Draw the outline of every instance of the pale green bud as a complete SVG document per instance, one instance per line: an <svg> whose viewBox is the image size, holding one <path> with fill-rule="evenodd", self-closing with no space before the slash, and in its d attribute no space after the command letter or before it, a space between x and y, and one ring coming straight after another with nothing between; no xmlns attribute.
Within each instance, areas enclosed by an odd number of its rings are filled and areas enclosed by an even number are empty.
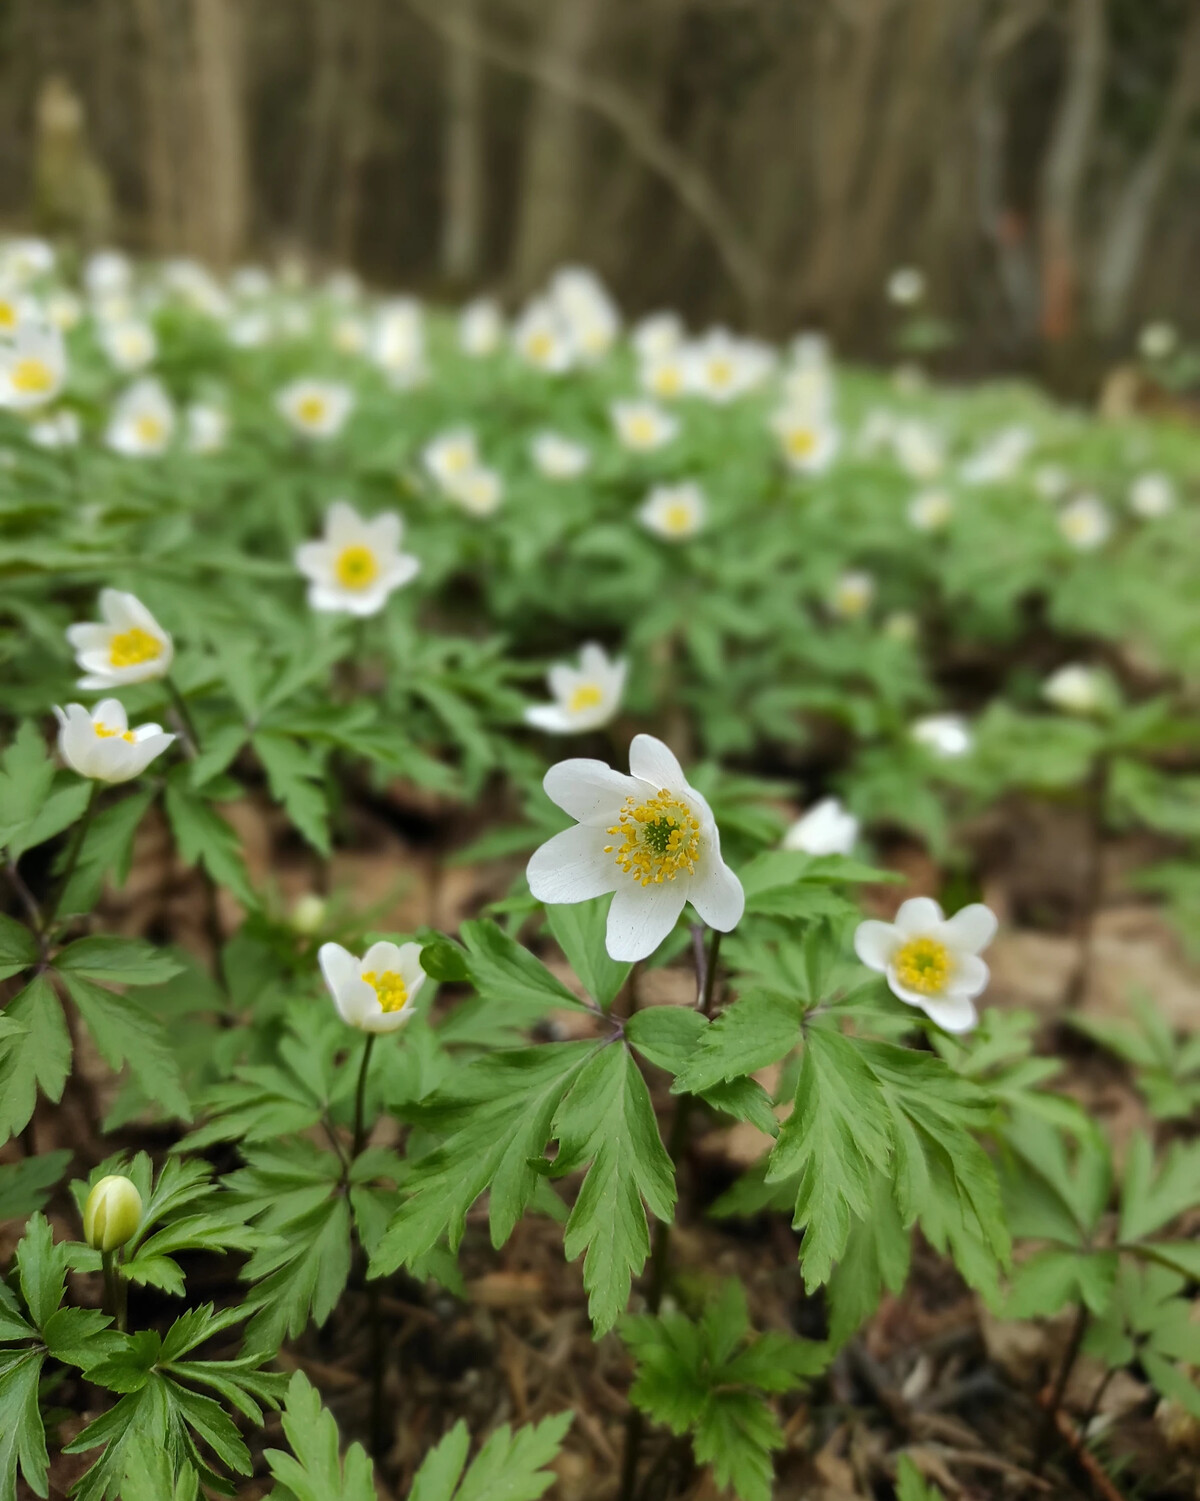
<svg viewBox="0 0 1200 1501"><path fill-rule="evenodd" d="M318 933L325 922L327 905L322 897L314 893L306 893L297 898L292 907L290 917L291 925L296 932L308 936Z"/></svg>
<svg viewBox="0 0 1200 1501"><path fill-rule="evenodd" d="M103 1252L110 1252L127 1242L136 1232L142 1216L142 1199L131 1179L120 1175L108 1175L99 1180L90 1191L84 1211L84 1236L90 1246Z"/></svg>

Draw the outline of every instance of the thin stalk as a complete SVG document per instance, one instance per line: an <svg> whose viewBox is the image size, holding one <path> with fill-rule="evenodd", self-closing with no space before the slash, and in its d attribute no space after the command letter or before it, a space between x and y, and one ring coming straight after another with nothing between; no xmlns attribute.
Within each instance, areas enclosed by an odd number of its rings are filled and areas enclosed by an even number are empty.
<svg viewBox="0 0 1200 1501"><path fill-rule="evenodd" d="M43 936L48 934L56 919L60 905L66 893L79 862L86 836L96 809L101 784L97 781L92 781L88 801L82 816L74 829L61 876L54 894L45 912L41 931Z"/></svg>
<svg viewBox="0 0 1200 1501"><path fill-rule="evenodd" d="M1096 757L1086 788L1086 807L1089 825L1089 839L1078 929L1080 948L1079 965L1069 985L1065 1003L1068 1009L1073 1009L1082 1003L1090 984L1095 962L1096 923L1103 897L1105 815L1110 774L1110 757L1105 750Z"/></svg>
<svg viewBox="0 0 1200 1501"><path fill-rule="evenodd" d="M116 1251L103 1251L102 1256L102 1266L105 1290L104 1302L106 1311L115 1319L118 1330L124 1333L126 1328L126 1304L123 1284L116 1266Z"/></svg>
<svg viewBox="0 0 1200 1501"><path fill-rule="evenodd" d="M163 680L182 731L185 749L190 759L194 759L200 752L200 741L187 703L173 678L168 674Z"/></svg>
<svg viewBox="0 0 1200 1501"><path fill-rule="evenodd" d="M1066 1349L1053 1387L1047 1400L1044 1420L1033 1465L1033 1472L1039 1475L1051 1453L1056 1433L1056 1418L1090 1322L1090 1312L1084 1303L1079 1304Z"/></svg>
<svg viewBox="0 0 1200 1501"><path fill-rule="evenodd" d="M354 1132L351 1159L356 1159L362 1150L366 1136L364 1116L365 1090L369 1065L376 1039L376 1033L368 1033L360 1067L357 1083L355 1101Z"/></svg>
<svg viewBox="0 0 1200 1501"><path fill-rule="evenodd" d="M702 972L698 974L699 991L698 1008L704 1016L708 1017L711 1013L722 933L718 930L712 928L706 958Z"/></svg>
<svg viewBox="0 0 1200 1501"><path fill-rule="evenodd" d="M371 1453L377 1460L382 1458L387 1442L384 1414L384 1373L386 1349L380 1304L379 1282L367 1280L364 1261L363 1274L367 1299L367 1313L369 1332L371 1385L370 1416ZM367 1134L365 1119L365 1094L370 1062L378 1034L368 1032L359 1070L355 1095L353 1144L349 1161L342 1160L347 1179L351 1166L363 1150ZM360 1246L360 1253L365 1257L365 1249Z"/></svg>

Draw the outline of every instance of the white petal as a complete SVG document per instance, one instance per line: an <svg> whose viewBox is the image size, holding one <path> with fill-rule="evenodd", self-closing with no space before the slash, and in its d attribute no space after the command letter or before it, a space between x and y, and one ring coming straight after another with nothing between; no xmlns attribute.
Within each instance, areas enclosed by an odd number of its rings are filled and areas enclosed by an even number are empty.
<svg viewBox="0 0 1200 1501"><path fill-rule="evenodd" d="M406 1005L397 1011L385 1012L381 1009L377 1012L367 1011L356 1024L368 1033L383 1034L396 1031L407 1023L414 1014L410 1006Z"/></svg>
<svg viewBox="0 0 1200 1501"><path fill-rule="evenodd" d="M109 698L98 703L93 710L91 716L93 724L100 723L109 729L123 735L129 728L125 706L116 698Z"/></svg>
<svg viewBox="0 0 1200 1501"><path fill-rule="evenodd" d="M375 549L385 555L394 554L399 545L403 529L403 521L397 512L385 512L366 523L365 528L369 542Z"/></svg>
<svg viewBox="0 0 1200 1501"><path fill-rule="evenodd" d="M996 916L986 905L975 903L962 908L944 923L942 933L951 948L967 954L977 954L987 946L995 935L998 924Z"/></svg>
<svg viewBox="0 0 1200 1501"><path fill-rule="evenodd" d="M327 541L336 547L361 540L365 531L365 524L356 509L344 500L336 500L330 506L326 516L325 536Z"/></svg>
<svg viewBox="0 0 1200 1501"><path fill-rule="evenodd" d="M740 880L720 857L719 848L705 849L703 858L693 876L688 897L695 911L708 926L723 932L730 932L742 918L745 905L744 893Z"/></svg>
<svg viewBox="0 0 1200 1501"><path fill-rule="evenodd" d="M871 969L882 973L886 971L893 955L902 942L902 937L893 925L877 920L866 920L859 924L854 937L854 946L856 954L862 963Z"/></svg>
<svg viewBox="0 0 1200 1501"><path fill-rule="evenodd" d="M556 835L540 847L529 860L526 872L531 891L537 900L552 904L571 903L589 900L614 890L622 876L613 854L603 851L608 838L603 830L592 825L580 824Z"/></svg>
<svg viewBox="0 0 1200 1501"><path fill-rule="evenodd" d="M938 929L943 921L942 909L936 901L927 897L917 897L905 901L900 907L895 917L895 928L905 937L923 936Z"/></svg>
<svg viewBox="0 0 1200 1501"><path fill-rule="evenodd" d="M399 973L401 966L401 951L398 945L388 940L380 940L371 946L364 955L358 973L363 974L370 972L379 973L390 971Z"/></svg>
<svg viewBox="0 0 1200 1501"><path fill-rule="evenodd" d="M973 954L963 954L956 956L955 966L946 986L945 993L947 998L970 998L981 994L986 988L990 979L990 970L984 960Z"/></svg>
<svg viewBox="0 0 1200 1501"><path fill-rule="evenodd" d="M606 948L612 958L619 961L636 961L650 956L673 930L688 897L688 883L681 879L642 886L627 878L618 888L609 911L606 935Z"/></svg>
<svg viewBox="0 0 1200 1501"><path fill-rule="evenodd" d="M527 723L548 733L561 734L571 733L584 727L575 721L559 703L528 706L524 712L524 718Z"/></svg>
<svg viewBox="0 0 1200 1501"><path fill-rule="evenodd" d="M638 734L632 741L629 754L630 771L633 776L652 784L656 789L667 788L674 790L687 786L682 768L672 751L660 740L647 734Z"/></svg>
<svg viewBox="0 0 1200 1501"><path fill-rule="evenodd" d="M378 996L372 986L360 978L354 978L334 995L340 1014L349 1025L365 1030L377 1030L373 1023L384 1014Z"/></svg>
<svg viewBox="0 0 1200 1501"><path fill-rule="evenodd" d="M341 991L358 979L360 972L360 962L343 947L337 943L327 942L321 946L318 952L318 963L327 986L332 996L336 999Z"/></svg>
<svg viewBox="0 0 1200 1501"><path fill-rule="evenodd" d="M939 1026L950 1033L961 1033L971 1030L978 1022L977 1012L971 1000L967 997L947 995L938 999L928 998L921 1003L923 1011Z"/></svg>
<svg viewBox="0 0 1200 1501"><path fill-rule="evenodd" d="M555 804L579 822L606 827L613 822L624 800L630 796L642 797L645 789L634 778L621 774L599 760L579 758L559 762L548 770L543 781L544 790Z"/></svg>
<svg viewBox="0 0 1200 1501"><path fill-rule="evenodd" d="M403 586L411 581L420 571L420 560L409 554L398 554L390 566L385 572L383 580L389 591Z"/></svg>
<svg viewBox="0 0 1200 1501"><path fill-rule="evenodd" d="M130 753L128 757L129 768L128 777L140 775L152 761L165 751L176 738L174 734L160 732L149 736L139 735L132 744L125 742Z"/></svg>
<svg viewBox="0 0 1200 1501"><path fill-rule="evenodd" d="M422 945L416 942L409 942L399 946L397 968L405 984L411 1004L427 978L420 962Z"/></svg>
<svg viewBox="0 0 1200 1501"><path fill-rule="evenodd" d="M568 701L577 685L583 680L581 674L567 664L558 663L551 666L547 673L547 684L554 699L564 702Z"/></svg>
<svg viewBox="0 0 1200 1501"><path fill-rule="evenodd" d="M326 541L311 541L298 545L293 556L297 570L310 579L322 581L332 577L335 549Z"/></svg>
<svg viewBox="0 0 1200 1501"><path fill-rule="evenodd" d="M95 623L80 623L69 626L66 631L66 638L69 644L77 653L88 652L103 652L107 654L113 630L107 625Z"/></svg>

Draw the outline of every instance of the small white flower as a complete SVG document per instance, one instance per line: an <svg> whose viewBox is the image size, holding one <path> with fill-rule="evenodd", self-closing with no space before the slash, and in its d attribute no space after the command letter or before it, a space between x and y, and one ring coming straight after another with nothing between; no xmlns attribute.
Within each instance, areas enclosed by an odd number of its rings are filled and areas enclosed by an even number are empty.
<svg viewBox="0 0 1200 1501"><path fill-rule="evenodd" d="M884 635L889 639L904 644L912 643L917 639L919 632L919 624L917 618L910 610L896 610L889 613L884 620L882 627Z"/></svg>
<svg viewBox="0 0 1200 1501"><path fill-rule="evenodd" d="M224 447L228 433L229 423L228 413L221 408L207 403L196 402L189 405L185 412L186 430L186 446L189 452L200 454L214 453Z"/></svg>
<svg viewBox="0 0 1200 1501"><path fill-rule="evenodd" d="M943 1030L958 1034L972 1029L979 1021L973 999L985 991L990 977L988 967L979 956L995 935L998 920L985 904L970 904L946 920L937 902L925 896L906 900L899 909L894 923L866 919L855 931L855 953L868 968L886 975L889 988L903 1003L920 1009Z"/></svg>
<svg viewBox="0 0 1200 1501"><path fill-rule="evenodd" d="M330 334L332 346L341 353L349 355L360 355L367 349L370 336L369 326L362 317L352 314L344 314L334 321Z"/></svg>
<svg viewBox="0 0 1200 1501"><path fill-rule="evenodd" d="M1041 499L1048 501L1059 500L1071 487L1071 475L1062 465L1048 463L1039 466L1034 472L1032 478L1034 490Z"/></svg>
<svg viewBox="0 0 1200 1501"><path fill-rule="evenodd" d="M610 660L601 646L590 642L581 649L579 667L559 663L551 667L548 674L548 684L555 701L551 704L531 706L525 709L525 722L548 732L558 734L576 733L601 727L611 720L619 708L628 665L624 659Z"/></svg>
<svg viewBox="0 0 1200 1501"><path fill-rule="evenodd" d="M590 452L586 447L552 431L544 431L535 435L530 441L530 453L534 465L543 476L550 479L565 480L576 478L588 468L591 460Z"/></svg>
<svg viewBox="0 0 1200 1501"><path fill-rule="evenodd" d="M458 325L458 340L461 351L472 358L485 358L495 353L503 341L505 330L504 318L499 306L493 298L477 298L463 308Z"/></svg>
<svg viewBox="0 0 1200 1501"><path fill-rule="evenodd" d="M869 610L875 596L876 584L873 575L863 570L847 570L836 580L829 598L830 609L837 617L848 620L860 618Z"/></svg>
<svg viewBox="0 0 1200 1501"><path fill-rule="evenodd" d="M639 385L649 395L660 399L671 400L683 396L689 388L690 372L685 350L677 350L642 360L639 371Z"/></svg>
<svg viewBox="0 0 1200 1501"><path fill-rule="evenodd" d="M784 849L804 852L814 856L851 855L859 834L859 820L845 809L837 797L828 797L819 801L789 827L781 843Z"/></svg>
<svg viewBox="0 0 1200 1501"><path fill-rule="evenodd" d="M424 380L426 372L424 314L420 303L414 298L395 298L382 305L377 312L372 337L370 354L373 361L395 387L410 388Z"/></svg>
<svg viewBox="0 0 1200 1501"><path fill-rule="evenodd" d="M257 265L245 265L235 269L230 278L230 289L238 299L246 301L261 300L270 294L273 285L270 272L264 267Z"/></svg>
<svg viewBox="0 0 1200 1501"><path fill-rule="evenodd" d="M725 404L738 398L758 385L771 368L772 358L764 346L754 341L735 338L726 329L718 328L710 331L687 349L689 391L716 404Z"/></svg>
<svg viewBox="0 0 1200 1501"><path fill-rule="evenodd" d="M327 439L336 436L342 429L354 405L354 393L343 384L312 379L300 379L283 388L276 396L276 408L296 433L310 438Z"/></svg>
<svg viewBox="0 0 1200 1501"><path fill-rule="evenodd" d="M427 977L420 964L421 945L415 941L400 945L380 940L371 946L361 960L336 943L326 943L318 950L318 962L328 990L341 1017L349 1025L369 1033L389 1033L401 1027L414 1015L414 1001Z"/></svg>
<svg viewBox="0 0 1200 1501"><path fill-rule="evenodd" d="M1059 512L1058 523L1060 532L1067 542L1077 550L1086 551L1097 549L1108 539L1112 529L1111 517L1106 507L1095 495L1085 494L1072 501Z"/></svg>
<svg viewBox="0 0 1200 1501"><path fill-rule="evenodd" d="M71 410L61 409L47 415L32 423L28 430L31 441L41 447L51 449L75 447L83 434L78 414Z"/></svg>
<svg viewBox="0 0 1200 1501"><path fill-rule="evenodd" d="M551 303L544 299L536 299L525 308L513 326L511 336L515 352L524 363L547 374L560 374L570 369L574 362L574 350L569 334L558 312Z"/></svg>
<svg viewBox="0 0 1200 1501"><path fill-rule="evenodd" d="M887 282L887 297L894 305L904 307L913 306L924 297L926 289L925 277L919 269L912 267L900 267L891 273Z"/></svg>
<svg viewBox="0 0 1200 1501"><path fill-rule="evenodd" d="M11 342L0 345L0 406L19 411L30 411L47 404L59 394L65 382L67 367L66 355L61 333L55 328L31 324L19 326Z"/></svg>
<svg viewBox="0 0 1200 1501"><path fill-rule="evenodd" d="M734 928L744 913L744 894L740 881L721 858L719 833L709 805L686 781L678 760L661 741L642 733L630 745L630 776L623 775L595 759L568 760L551 767L542 783L549 798L578 822L542 845L528 862L527 876L533 897L547 904L575 903L614 893L607 921L606 946L611 958L633 962L651 955L671 932L689 900L702 922L724 933Z"/></svg>
<svg viewBox="0 0 1200 1501"><path fill-rule="evenodd" d="M790 407L777 413L772 420L771 425L778 438L783 458L790 469L797 473L812 474L823 473L831 466L840 446L840 431L826 416L818 415L806 405L802 407Z"/></svg>
<svg viewBox="0 0 1200 1501"><path fill-rule="evenodd" d="M651 361L675 354L684 343L686 333L682 320L675 312L661 312L644 317L634 327L631 334L631 343L636 354L644 361Z"/></svg>
<svg viewBox="0 0 1200 1501"><path fill-rule="evenodd" d="M39 321L40 312L37 300L13 282L0 282L0 338L12 338L22 326ZM47 317L46 321L54 327L53 320Z"/></svg>
<svg viewBox="0 0 1200 1501"><path fill-rule="evenodd" d="M832 425L835 400L835 387L832 373L828 365L814 361L796 364L784 377L782 414L789 414L799 421L806 421L813 425Z"/></svg>
<svg viewBox="0 0 1200 1501"><path fill-rule="evenodd" d="M224 291L210 272L197 261L184 258L169 260L163 267L162 280L164 288L194 312L216 319L224 319L230 313L230 302Z"/></svg>
<svg viewBox="0 0 1200 1501"><path fill-rule="evenodd" d="M940 435L926 424L915 420L907 420L895 424L892 429L891 440L896 459L907 474L914 479L925 481L934 479L941 473L945 463L944 446Z"/></svg>
<svg viewBox="0 0 1200 1501"><path fill-rule="evenodd" d="M940 758L950 759L967 754L973 747L973 736L963 716L948 713L925 716L913 723L910 728L910 733L914 741Z"/></svg>
<svg viewBox="0 0 1200 1501"><path fill-rule="evenodd" d="M1082 664L1068 664L1058 668L1042 685L1042 696L1055 707L1073 714L1088 715L1103 707L1107 696L1104 676L1095 669Z"/></svg>
<svg viewBox="0 0 1200 1501"><path fill-rule="evenodd" d="M176 419L175 408L162 384L154 377L143 377L128 388L115 403L106 434L106 443L113 450L127 456L136 457L161 455L168 447L174 434Z"/></svg>
<svg viewBox="0 0 1200 1501"><path fill-rule="evenodd" d="M151 722L130 730L124 706L116 698L100 701L92 711L78 703L53 709L60 724L58 744L61 757L70 768L83 777L108 783L121 783L139 776L149 764L167 749L176 737Z"/></svg>
<svg viewBox="0 0 1200 1501"><path fill-rule="evenodd" d="M55 265L56 255L52 246L45 240L32 237L24 237L6 241L0 251L0 275L24 285L52 271Z"/></svg>
<svg viewBox="0 0 1200 1501"><path fill-rule="evenodd" d="M293 930L306 936L312 936L320 932L328 917L328 903L324 897L317 893L309 891L302 894L295 899L288 915L288 920Z"/></svg>
<svg viewBox="0 0 1200 1501"><path fill-rule="evenodd" d="M173 659L173 640L135 595L107 588L100 592L99 605L102 623L77 623L67 628L66 637L85 676L78 680L79 688L95 690L115 688L163 677L169 672Z"/></svg>
<svg viewBox="0 0 1200 1501"><path fill-rule="evenodd" d="M1175 505L1175 491L1170 477L1160 472L1146 472L1136 478L1130 488L1128 502L1131 511L1144 519L1154 519L1169 513Z"/></svg>
<svg viewBox="0 0 1200 1501"><path fill-rule="evenodd" d="M550 302L560 317L577 360L583 364L593 364L605 356L613 346L620 331L620 315L604 285L594 273L584 268L566 267L557 272L551 282L549 292Z"/></svg>
<svg viewBox="0 0 1200 1501"><path fill-rule="evenodd" d="M271 320L266 311L256 309L241 314L231 319L227 326L226 334L229 341L235 348L256 348L264 346L270 341L273 332Z"/></svg>
<svg viewBox="0 0 1200 1501"><path fill-rule="evenodd" d="M960 465L960 474L964 483L975 485L1002 483L1013 478L1034 445L1034 435L1029 429L1021 426L1013 426L994 434Z"/></svg>
<svg viewBox="0 0 1200 1501"><path fill-rule="evenodd" d="M86 291L91 298L105 297L127 292L132 283L132 265L128 257L116 250L99 250L90 255L84 267L83 282Z"/></svg>
<svg viewBox="0 0 1200 1501"><path fill-rule="evenodd" d="M502 503L504 492L503 481L498 471L478 464L464 473L446 486L445 492L448 498L469 514L479 517L489 516L495 512Z"/></svg>
<svg viewBox="0 0 1200 1501"><path fill-rule="evenodd" d="M1139 350L1143 357L1151 361L1165 360L1174 352L1178 344L1178 332L1170 322L1160 320L1145 325L1140 333L1138 343Z"/></svg>
<svg viewBox="0 0 1200 1501"><path fill-rule="evenodd" d="M618 440L624 448L638 453L654 451L673 440L679 431L679 420L650 401L623 400L612 403L610 414Z"/></svg>
<svg viewBox="0 0 1200 1501"><path fill-rule="evenodd" d="M422 452L422 461L426 470L444 492L478 466L481 461L474 432L467 428L457 428L437 436L426 445Z"/></svg>
<svg viewBox="0 0 1200 1501"><path fill-rule="evenodd" d="M295 553L296 566L309 581L308 602L313 609L324 612L343 612L362 617L378 614L393 591L411 581L419 571L419 559L400 550L404 520L392 511L366 521L351 505L339 499L327 511L323 540L300 544Z"/></svg>
<svg viewBox="0 0 1200 1501"><path fill-rule="evenodd" d="M954 502L950 494L941 490L931 490L919 493L911 501L907 509L907 518L914 529L923 532L933 532L945 529L953 516Z"/></svg>
<svg viewBox="0 0 1200 1501"><path fill-rule="evenodd" d="M707 505L701 488L694 481L675 484L666 484L653 487L637 513L638 519L645 528L661 538L672 541L686 540L698 534L704 526L707 518Z"/></svg>

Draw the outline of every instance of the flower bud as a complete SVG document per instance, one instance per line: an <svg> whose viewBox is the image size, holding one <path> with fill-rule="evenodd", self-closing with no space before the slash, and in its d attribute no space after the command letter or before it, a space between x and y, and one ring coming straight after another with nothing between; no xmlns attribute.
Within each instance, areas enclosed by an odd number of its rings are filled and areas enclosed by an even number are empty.
<svg viewBox="0 0 1200 1501"><path fill-rule="evenodd" d="M103 1252L110 1252L126 1243L136 1233L142 1214L142 1199L131 1179L120 1175L109 1175L100 1179L90 1191L85 1207L83 1220L85 1238L90 1246Z"/></svg>
<svg viewBox="0 0 1200 1501"><path fill-rule="evenodd" d="M290 915L291 926L297 933L307 936L314 935L320 931L326 919L327 904L321 896L311 892L300 895L293 904Z"/></svg>

